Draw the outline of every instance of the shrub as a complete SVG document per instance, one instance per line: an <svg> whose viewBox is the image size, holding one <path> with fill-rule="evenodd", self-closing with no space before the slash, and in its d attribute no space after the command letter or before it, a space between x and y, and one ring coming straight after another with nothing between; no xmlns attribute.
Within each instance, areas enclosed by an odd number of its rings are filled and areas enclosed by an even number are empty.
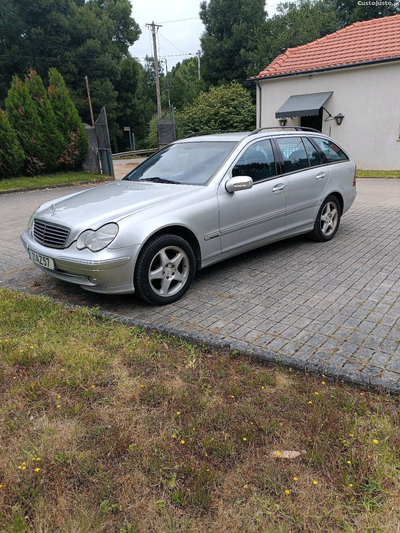
<svg viewBox="0 0 400 533"><path fill-rule="evenodd" d="M213 88L209 91L201 94L193 104L186 106L178 116L178 126L184 136L195 132L210 130L227 130L244 131L254 129L255 125L256 111L256 106L252 103L250 93L239 84L234 83Z"/></svg>
<svg viewBox="0 0 400 533"><path fill-rule="evenodd" d="M0 109L0 178L7 178L15 176L19 174L22 168L25 159L25 155L18 140L18 136L11 126L9 121L4 111Z"/></svg>
<svg viewBox="0 0 400 533"><path fill-rule="evenodd" d="M58 128L57 120L41 78L33 69L30 69L25 81L25 83L32 97L38 111L39 123L41 130L44 151L45 153L44 162L46 171L50 172L56 170L59 165L59 159L65 151L66 143Z"/></svg>
<svg viewBox="0 0 400 533"><path fill-rule="evenodd" d="M69 93L62 76L54 67L49 70L49 83L48 94L53 111L55 115L57 127L63 136L65 143L65 149L59 160L60 164L64 167L70 169L75 169L80 167L86 158L88 151L88 139L83 125L80 119L77 111L70 97Z"/></svg>
<svg viewBox="0 0 400 533"><path fill-rule="evenodd" d="M39 126L39 118L37 109L30 94L28 89L16 75L12 81L11 87L6 98L6 107L7 115L11 125L17 134L20 143L25 154L25 158L24 169L27 174L34 175L45 172L44 158L45 160L44 145L41 129Z"/></svg>
<svg viewBox="0 0 400 533"><path fill-rule="evenodd" d="M25 153L25 172L29 175L35 175L56 170L58 166L58 160L65 146L64 139L57 129L56 120L41 79L34 70L30 70L24 84L16 75L13 79L6 101L7 114L11 125L17 133L19 141Z"/></svg>

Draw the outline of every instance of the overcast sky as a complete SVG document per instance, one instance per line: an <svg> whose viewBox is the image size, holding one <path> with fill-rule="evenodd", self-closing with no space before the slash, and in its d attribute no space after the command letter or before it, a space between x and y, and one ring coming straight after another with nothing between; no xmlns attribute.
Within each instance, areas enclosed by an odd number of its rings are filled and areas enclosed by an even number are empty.
<svg viewBox="0 0 400 533"><path fill-rule="evenodd" d="M142 61L146 55L153 56L153 51L150 32L145 24L153 22L163 25L158 30L158 54L167 59L169 71L177 62L192 56L184 54L196 54L200 47L199 39L205 29L199 17L200 0L130 0L132 5L132 15L141 28L142 34L139 39L130 49L132 55Z"/></svg>
<svg viewBox="0 0 400 533"><path fill-rule="evenodd" d="M200 0L130 0L132 7L132 15L141 28L142 33L139 39L130 49L132 55L142 61L146 55L153 56L153 51L150 34L146 24L153 22L163 25L158 30L158 42L159 48L158 52L160 56L166 58L168 65L168 70L178 62L191 56L186 54L196 55L200 47L200 36L204 31L204 27L199 17ZM278 0L267 0L266 7L269 16L273 16Z"/></svg>

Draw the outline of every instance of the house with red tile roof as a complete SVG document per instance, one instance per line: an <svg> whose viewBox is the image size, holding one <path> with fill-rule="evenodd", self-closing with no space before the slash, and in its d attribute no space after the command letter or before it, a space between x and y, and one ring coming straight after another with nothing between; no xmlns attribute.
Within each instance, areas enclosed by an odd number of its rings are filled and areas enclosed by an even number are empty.
<svg viewBox="0 0 400 533"><path fill-rule="evenodd" d="M400 169L400 15L355 23L334 33L302 46L287 49L258 74L249 79L257 84L257 126L262 127L277 125L313 127L331 136L351 154L359 168L391 170Z"/></svg>

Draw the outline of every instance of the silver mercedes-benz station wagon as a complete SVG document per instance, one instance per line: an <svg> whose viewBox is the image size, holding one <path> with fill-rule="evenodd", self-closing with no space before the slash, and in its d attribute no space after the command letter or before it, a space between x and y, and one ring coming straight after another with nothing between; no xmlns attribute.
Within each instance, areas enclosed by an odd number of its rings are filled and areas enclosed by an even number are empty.
<svg viewBox="0 0 400 533"><path fill-rule="evenodd" d="M340 219L352 205L356 196L356 166L350 156L330 138L316 131L304 128L263 128L252 132L205 134L195 135L175 142L156 153L121 180L70 195L42 205L32 214L27 229L21 237L30 259L47 274L98 293L135 293L145 301L158 305L170 304L183 296L189 288L196 270L264 245L307 232L313 240L330 241L339 229Z"/></svg>

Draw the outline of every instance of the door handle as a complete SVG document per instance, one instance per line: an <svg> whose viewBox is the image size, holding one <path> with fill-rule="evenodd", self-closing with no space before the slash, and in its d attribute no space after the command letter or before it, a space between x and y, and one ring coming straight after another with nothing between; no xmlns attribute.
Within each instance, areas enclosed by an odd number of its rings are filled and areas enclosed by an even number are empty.
<svg viewBox="0 0 400 533"><path fill-rule="evenodd" d="M272 192L278 192L282 191L285 187L285 184L277 184L277 185L273 187Z"/></svg>
<svg viewBox="0 0 400 533"><path fill-rule="evenodd" d="M325 178L325 174L326 173L322 172L318 174L317 173L316 180L320 180Z"/></svg>

